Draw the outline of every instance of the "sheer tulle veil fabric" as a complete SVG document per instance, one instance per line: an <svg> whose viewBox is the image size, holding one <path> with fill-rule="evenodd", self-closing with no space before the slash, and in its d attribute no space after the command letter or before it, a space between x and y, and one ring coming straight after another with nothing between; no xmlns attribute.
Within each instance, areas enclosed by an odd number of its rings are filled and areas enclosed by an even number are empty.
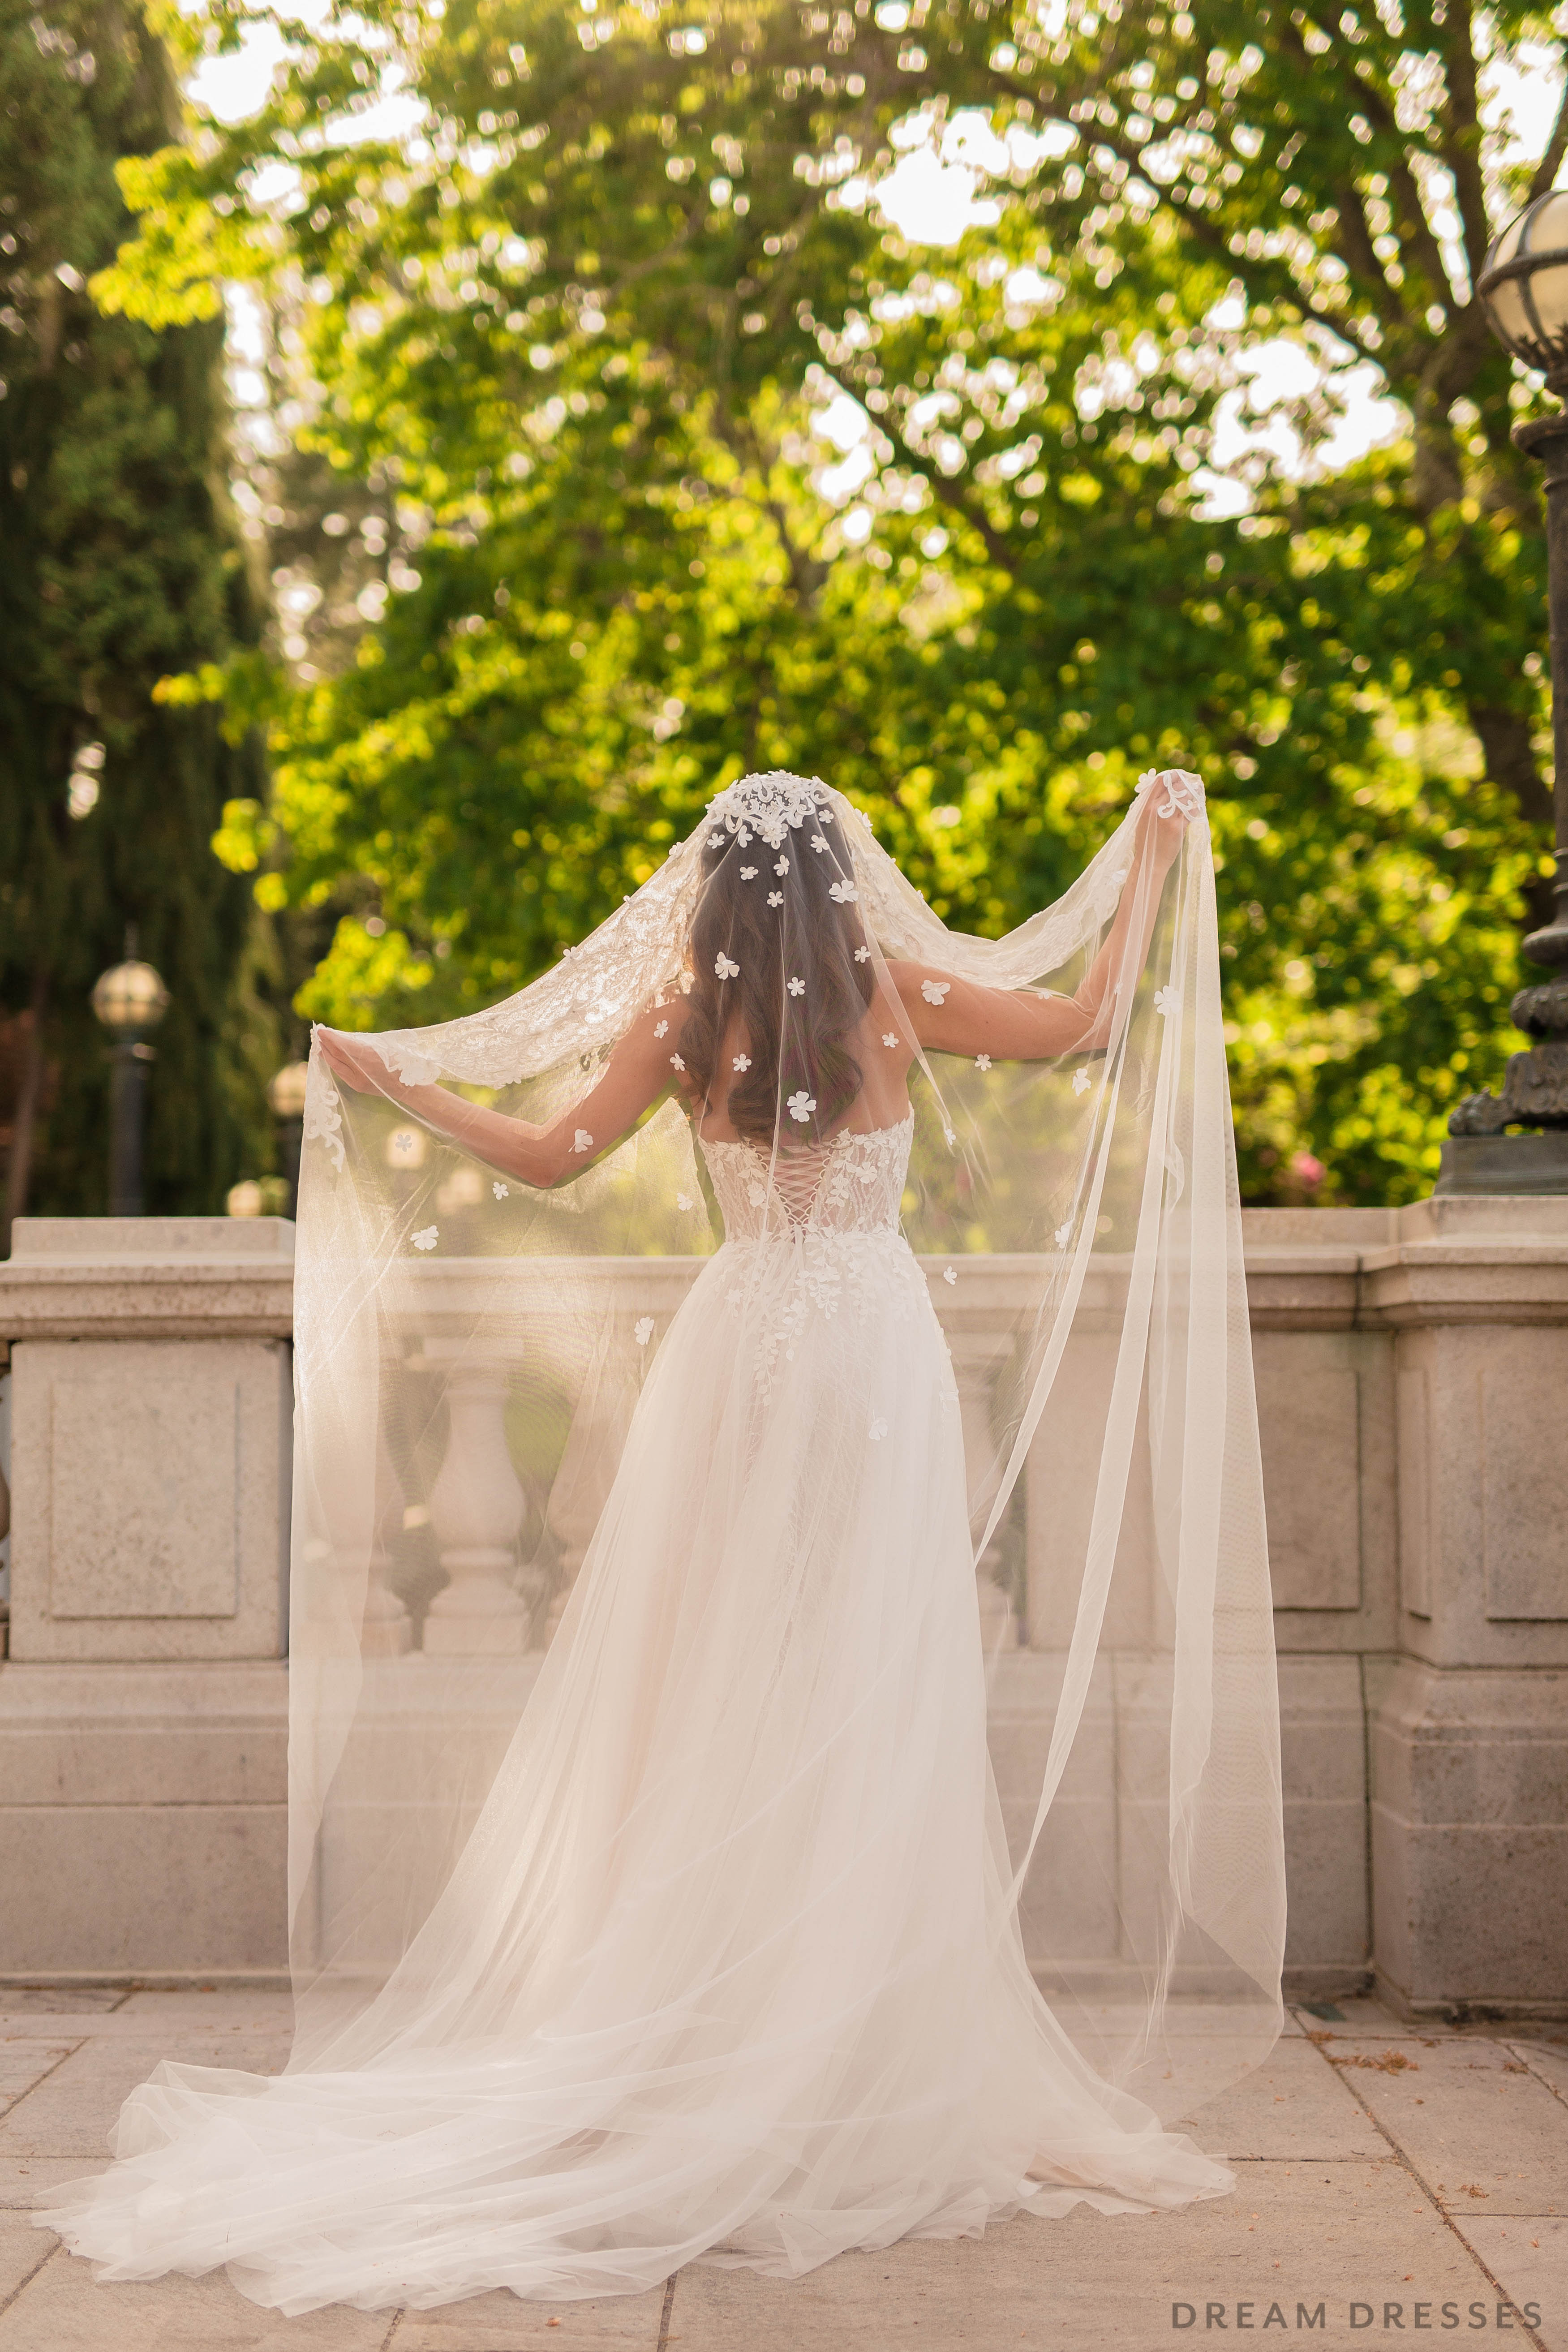
<svg viewBox="0 0 1568 2352"><path fill-rule="evenodd" d="M1284 1905L1274 1651L1208 831L1197 778L1154 775L1068 894L1000 940L949 931L840 794L808 777L742 779L598 930L516 997L465 1019L356 1041L368 1078L338 1084L321 1038L311 1053L298 1232L289 1893L297 2042L278 2082L168 2065L126 2105L110 2173L52 2195L50 2220L119 2277L227 2262L243 2290L280 2307L438 2301L498 2284L562 2297L644 2287L695 2254L797 2272L847 2246L977 2229L996 2212L1170 2205L1229 2181L1170 2126L1263 2055L1278 2030ZM1062 1009L1055 1051L955 1050L941 1020L1003 993ZM563 1138L557 1181L533 1182L487 1156L481 1129L420 1110L446 1098ZM624 1129L605 1124L628 1067L670 1066Z"/></svg>

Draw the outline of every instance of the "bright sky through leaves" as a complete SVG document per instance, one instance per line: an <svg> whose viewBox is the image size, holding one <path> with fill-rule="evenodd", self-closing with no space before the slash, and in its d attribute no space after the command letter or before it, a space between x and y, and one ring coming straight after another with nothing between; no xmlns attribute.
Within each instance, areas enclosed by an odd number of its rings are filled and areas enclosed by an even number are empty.
<svg viewBox="0 0 1568 2352"><path fill-rule="evenodd" d="M917 114L894 134L893 144L904 150L874 193L880 215L910 243L943 249L955 246L969 228L995 223L997 205L978 194L979 166L1005 161L1006 152L979 110L960 110L933 139L931 125ZM1250 447L1267 448L1289 473L1299 465L1300 445L1289 424L1271 413L1300 390L1306 362L1299 344L1282 341L1256 346L1239 364L1248 382L1221 403L1211 464L1198 478L1208 493L1206 511L1215 518L1246 511L1249 494L1228 470ZM289 27L320 27L332 12L323 4L276 12L272 26L249 28L238 52L206 59L187 79L190 95L223 122L238 123L255 114L289 48ZM1338 379L1342 421L1317 453L1318 465L1329 470L1350 464L1400 430L1398 407L1384 399L1374 367L1344 370ZM1514 148L1537 154L1545 143L1562 91L1558 77L1542 67L1522 71L1505 59L1494 69L1486 118L1493 123L1510 117ZM849 498L869 467L849 454L871 427L863 412L849 425L842 403L822 428L847 460L823 478L824 493L836 501ZM396 138L413 131L424 111L417 99L394 92L355 118L355 139Z"/></svg>

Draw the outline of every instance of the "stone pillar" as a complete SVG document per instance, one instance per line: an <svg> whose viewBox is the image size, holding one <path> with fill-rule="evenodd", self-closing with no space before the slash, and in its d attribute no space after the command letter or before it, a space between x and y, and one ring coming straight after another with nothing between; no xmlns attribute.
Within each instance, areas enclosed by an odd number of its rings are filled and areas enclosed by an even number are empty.
<svg viewBox="0 0 1568 2352"><path fill-rule="evenodd" d="M6 1854L7 1896L0 1910L0 1979L42 1975L185 1979L279 1974L286 1961L284 1905L287 1570L290 1441L293 1227L275 1219L18 1220L10 1261L0 1265L0 1343L8 1344L12 1379L12 1654L0 1672L0 1829Z"/></svg>
<svg viewBox="0 0 1568 2352"><path fill-rule="evenodd" d="M1397 1646L1369 1672L1374 1940L1379 1983L1405 2011L1568 2015L1568 1452L1561 1425L1568 1387L1568 1197L1450 1197L1430 1200L1398 1213L1398 1242L1363 1256L1363 1320L1392 1333L1396 1359L1399 1502Z"/></svg>

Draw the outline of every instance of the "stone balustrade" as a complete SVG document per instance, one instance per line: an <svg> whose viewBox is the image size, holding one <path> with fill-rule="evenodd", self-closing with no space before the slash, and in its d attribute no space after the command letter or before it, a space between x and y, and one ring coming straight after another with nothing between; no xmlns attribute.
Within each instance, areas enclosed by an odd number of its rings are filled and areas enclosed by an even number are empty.
<svg viewBox="0 0 1568 2352"><path fill-rule="evenodd" d="M1310 1998L1377 1977L1400 2006L1568 2014L1568 1465L1552 1413L1568 1372L1568 1199L1437 1199L1401 1211L1259 1211L1244 1214L1279 1658L1294 1985ZM11 1659L0 1671L0 1791L12 1897L0 1915L0 1978L261 1976L281 1969L291 1228L274 1220L22 1221L0 1279L0 1342L8 1349L13 1503ZM470 1663L514 1656L525 1681L579 1566L601 1502L591 1441L563 1461L544 1498L532 1494L507 1433L519 1362L475 1355L470 1335L498 1281L538 1282L541 1269L450 1260L419 1265L388 1342L403 1376L443 1384L447 1437L424 1494L406 1494L383 1462L366 1635L393 1737L437 1721ZM1052 1549L1064 1533L1050 1445L1071 1442L1060 1421L1034 1444L1016 1503L980 1566L982 1618L994 1650L993 1744L1009 1826L1022 1832L1048 1731L1060 1651ZM1115 1750L1077 1795L1071 1770L1024 1899L1026 1933L1047 1899L1059 1955L1065 1888L1078 1905L1068 1939L1091 1974L1113 1939L1103 1875L1073 1861L1115 1848L1106 1794L1137 1745L1137 1640L1131 1631L1081 1734ZM1020 1286L1042 1279L1037 1260L964 1258L956 1286L927 1268L954 1362L972 1461L990 1445L990 1400ZM618 1313L668 1324L700 1262L643 1258L596 1262ZM1068 1374L1090 1394L1100 1339L1088 1297ZM425 1593L405 1574L410 1528L433 1550Z"/></svg>

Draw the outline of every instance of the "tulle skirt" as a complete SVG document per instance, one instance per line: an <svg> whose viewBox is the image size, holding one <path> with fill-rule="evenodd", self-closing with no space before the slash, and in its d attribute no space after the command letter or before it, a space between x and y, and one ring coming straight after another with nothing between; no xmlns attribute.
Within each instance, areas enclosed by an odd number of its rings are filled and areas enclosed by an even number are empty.
<svg viewBox="0 0 1568 2352"><path fill-rule="evenodd" d="M498 2287L552 2301L642 2291L696 2257L797 2275L846 2249L972 2233L1015 2211L1149 2210L1227 2191L1232 2176L1089 2068L1058 2025L1026 1967L985 1733L985 1695L957 1391L922 1276L899 1235L882 1232L727 1244L708 1265L656 1354L574 1596L462 1857L400 1965L366 2008L277 2079L165 2063L121 2109L109 2172L50 2190L39 2219L117 2281L226 2266L241 2293L291 2315L328 2305L430 2307Z"/></svg>

